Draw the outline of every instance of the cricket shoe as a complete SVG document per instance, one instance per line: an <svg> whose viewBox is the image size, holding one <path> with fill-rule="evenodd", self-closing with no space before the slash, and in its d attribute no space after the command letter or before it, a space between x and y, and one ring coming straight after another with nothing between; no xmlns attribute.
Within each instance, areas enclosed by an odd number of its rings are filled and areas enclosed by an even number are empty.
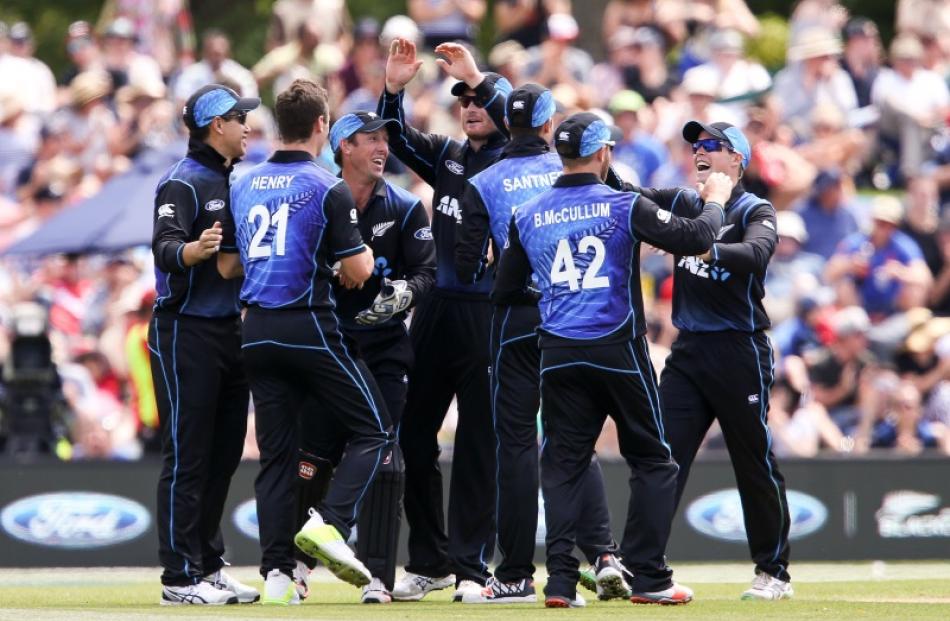
<svg viewBox="0 0 950 621"><path fill-rule="evenodd" d="M317 511L311 508L309 520L295 536L294 541L298 548L308 555L319 560L339 579L358 587L364 586L370 583L372 576L363 563L357 559L352 549L348 546L339 532L334 526L325 523Z"/></svg>
<svg viewBox="0 0 950 621"><path fill-rule="evenodd" d="M578 583L590 592L597 593L597 589L596 570L594 566L590 564L586 569L579 571L579 576Z"/></svg>
<svg viewBox="0 0 950 621"><path fill-rule="evenodd" d="M482 598L482 591L484 586L472 580L461 580L456 587L453 597L453 602L472 603L479 603Z"/></svg>
<svg viewBox="0 0 950 621"><path fill-rule="evenodd" d="M302 561L297 561L296 566L293 572L293 580L295 584L295 588L300 599L301 600L305 600L310 594L309 584L311 571L309 567Z"/></svg>
<svg viewBox="0 0 950 621"><path fill-rule="evenodd" d="M481 591L481 598L473 603L537 603L537 598L533 580L526 579L510 582L503 582L491 576Z"/></svg>
<svg viewBox="0 0 950 621"><path fill-rule="evenodd" d="M421 575L410 572L407 572L394 586L391 594L393 601L416 601L420 600L430 592L445 589L455 584L455 576L452 574L442 577L435 578Z"/></svg>
<svg viewBox="0 0 950 621"><path fill-rule="evenodd" d="M625 599L632 595L627 579L632 578L632 574L623 566L614 554L604 552L594 563L596 592L599 600L605 601L613 599Z"/></svg>
<svg viewBox="0 0 950 621"><path fill-rule="evenodd" d="M794 594L794 590L789 582L781 580L766 573L756 570L756 576L752 582L751 587L742 594L741 600L759 600L772 601L791 598Z"/></svg>
<svg viewBox="0 0 950 621"><path fill-rule="evenodd" d="M260 598L260 594L258 590L252 587L242 583L231 576L222 568L215 572L204 577L202 580L209 583L217 589L234 592L238 599L238 603L244 604L257 602Z"/></svg>
<svg viewBox="0 0 950 621"><path fill-rule="evenodd" d="M234 592L217 588L208 582L200 581L196 584L179 586L164 586L161 597L160 604L165 606L178 605L217 605L238 604L238 597Z"/></svg>
<svg viewBox="0 0 950 621"><path fill-rule="evenodd" d="M374 577L369 584L363 587L362 593L361 602L365 604L387 604L393 601L390 593L383 582L378 578Z"/></svg>
<svg viewBox="0 0 950 621"><path fill-rule="evenodd" d="M290 605L299 605L301 601L294 582L292 578L278 569L271 569L265 577L263 605L285 606Z"/></svg>
<svg viewBox="0 0 950 621"><path fill-rule="evenodd" d="M630 598L631 603L636 604L646 604L677 605L689 603L693 598L693 591L688 587L678 584L674 582L672 586L664 590L651 592L633 592Z"/></svg>
<svg viewBox="0 0 950 621"><path fill-rule="evenodd" d="M587 604L585 599L580 594L576 594L573 599L560 595L550 595L545 598L545 608L581 608L586 607Z"/></svg>

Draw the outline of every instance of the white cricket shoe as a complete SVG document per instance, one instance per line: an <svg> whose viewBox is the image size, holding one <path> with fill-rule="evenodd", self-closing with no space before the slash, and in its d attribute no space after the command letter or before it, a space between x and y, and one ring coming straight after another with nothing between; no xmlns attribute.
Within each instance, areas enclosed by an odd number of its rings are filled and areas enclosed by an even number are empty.
<svg viewBox="0 0 950 621"><path fill-rule="evenodd" d="M450 587L455 584L455 579L454 575L450 574L446 576L433 578L417 574L411 572L407 572L394 586L391 596L394 601L419 601L429 593L433 591L440 590Z"/></svg>
<svg viewBox="0 0 950 621"><path fill-rule="evenodd" d="M742 594L741 600L759 600L772 601L791 598L794 594L794 590L789 582L781 580L764 572L757 571L756 576L752 582L751 587Z"/></svg>
<svg viewBox="0 0 950 621"><path fill-rule="evenodd" d="M302 600L306 599L310 594L309 585L311 570L306 564L301 561L297 561L296 566L293 572L293 579L298 596Z"/></svg>
<svg viewBox="0 0 950 621"><path fill-rule="evenodd" d="M472 603L480 603L483 599L482 595L483 585L471 580L461 580L456 587L453 597L453 602Z"/></svg>
<svg viewBox="0 0 950 621"><path fill-rule="evenodd" d="M263 605L275 605L279 606L296 605L300 604L300 598L297 592L295 583L291 577L277 569L272 569L268 573L265 579L264 590Z"/></svg>
<svg viewBox="0 0 950 621"><path fill-rule="evenodd" d="M238 597L234 592L217 588L208 582L200 581L196 584L180 586L164 586L161 597L160 605L222 605L238 603Z"/></svg>
<svg viewBox="0 0 950 621"><path fill-rule="evenodd" d="M238 597L238 603L254 603L260 599L260 594L258 590L252 587L242 583L231 576L222 568L215 572L204 577L203 581L210 583L214 587L219 589L233 592Z"/></svg>
<svg viewBox="0 0 950 621"><path fill-rule="evenodd" d="M381 579L374 577L370 583L363 587L362 593L361 602L365 604L387 604L392 602L393 598Z"/></svg>

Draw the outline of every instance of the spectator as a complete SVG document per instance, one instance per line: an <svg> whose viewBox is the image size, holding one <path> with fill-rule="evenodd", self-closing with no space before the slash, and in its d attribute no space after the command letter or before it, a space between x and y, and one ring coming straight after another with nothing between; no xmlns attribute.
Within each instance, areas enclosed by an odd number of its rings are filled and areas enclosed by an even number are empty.
<svg viewBox="0 0 950 621"><path fill-rule="evenodd" d="M46 104L27 101L27 94L20 89L20 85L29 83L34 79L31 75L32 67L31 63L26 59L9 52L10 44L9 29L4 22L0 22L0 74L3 78L0 82L0 97L12 96L16 98L22 109L26 110L33 106Z"/></svg>
<svg viewBox="0 0 950 621"><path fill-rule="evenodd" d="M833 255L840 241L858 231L858 225L851 204L846 198L846 179L839 169L829 169L820 172L815 179L812 194L800 212L808 234L808 239L803 245L804 250L827 259Z"/></svg>
<svg viewBox="0 0 950 621"><path fill-rule="evenodd" d="M353 47L344 65L340 70L338 74L344 89L344 94L348 95L360 87L362 80L359 72L364 68L384 61L380 43L380 25L375 19L366 18L359 21L356 25L353 32ZM337 115L342 116L343 112Z"/></svg>
<svg viewBox="0 0 950 621"><path fill-rule="evenodd" d="M734 116L740 119L741 125L745 125L745 106L748 101L758 97L770 89L772 81L768 73L761 64L743 59L743 37L737 30L722 29L714 32L709 39L711 57L709 61L688 70L684 75L684 80L688 79L692 73L701 73L708 74L708 79L717 83L716 99L729 101L728 105Z"/></svg>
<svg viewBox="0 0 950 621"><path fill-rule="evenodd" d="M825 272L825 279L830 284L841 287L838 295L863 306L875 321L879 321L897 311L923 305L932 283L932 277L918 245L909 237L898 229L903 219L903 207L894 197L880 196L875 198L872 208L872 226L870 234L854 233L843 240L835 254L829 259Z"/></svg>
<svg viewBox="0 0 950 621"><path fill-rule="evenodd" d="M257 83L250 71L231 58L231 44L227 35L222 30L211 28L202 35L202 60L184 68L174 83L174 98L178 104L183 104L190 95L206 84L227 81L236 85L235 89L242 97L258 97Z"/></svg>
<svg viewBox="0 0 950 621"><path fill-rule="evenodd" d="M624 80L627 88L640 93L648 103L652 104L658 98L669 99L678 82L666 62L666 42L660 31L653 26L643 26L632 32L632 65L622 65ZM614 37L622 36L623 30L618 30Z"/></svg>
<svg viewBox="0 0 950 621"><path fill-rule="evenodd" d="M843 30L844 48L841 65L851 78L857 98L858 106L863 107L871 105L871 93L873 84L879 73L881 60L881 44L878 30L874 22L864 17L855 17L848 22Z"/></svg>
<svg viewBox="0 0 950 621"><path fill-rule="evenodd" d="M56 105L56 82L53 74L48 65L34 56L35 48L32 31L26 22L17 22L9 30L10 50L11 54L25 60L29 66L28 80L16 83L16 88L21 94L26 104L25 108L27 112L44 116L53 111Z"/></svg>
<svg viewBox="0 0 950 621"><path fill-rule="evenodd" d="M273 82L274 97L297 78L311 78L316 75L320 77L339 70L343 65L345 57L341 48L332 41L324 43L321 39L322 22L320 17L310 17L299 26L299 31L296 38L270 51L253 66L252 73L260 86Z"/></svg>
<svg viewBox="0 0 950 621"><path fill-rule="evenodd" d="M153 58L137 51L135 47L137 39L133 23L127 18L121 17L114 20L105 31L102 44L103 56L106 68L115 76L122 76L113 85L115 89L130 83L159 85L164 84L161 69L157 61Z"/></svg>
<svg viewBox="0 0 950 621"><path fill-rule="evenodd" d="M268 32L265 50L269 52L276 48L298 40L301 32L301 27L307 22L312 20L316 25L316 37L321 41L332 43L342 42L343 46L342 52L348 52L347 41L340 41L349 28L350 20L346 7L345 0L275 0L272 11L272 18Z"/></svg>
<svg viewBox="0 0 950 621"><path fill-rule="evenodd" d="M592 58L587 52L572 45L579 35L579 26L572 15L564 13L550 15L548 22L549 37L539 45L527 50L528 57L526 61L525 76L527 80L541 84L550 88L559 84L568 85L580 91L579 96L582 101L588 101L590 97L585 84L594 65Z"/></svg>
<svg viewBox="0 0 950 621"><path fill-rule="evenodd" d="M568 13L572 10L570 0L499 0L494 3L494 20L496 36L499 43L510 40L518 42L525 49L538 45L547 37L547 18L553 13Z"/></svg>
<svg viewBox="0 0 950 621"><path fill-rule="evenodd" d="M126 20L134 27L136 46L139 52L155 60L163 76L170 76L180 66L185 66L195 61L195 39L192 27L191 13L188 7L190 0L161 0L157 2L144 2L140 0L105 0L99 19L99 25L108 24L119 18Z"/></svg>
<svg viewBox="0 0 950 621"><path fill-rule="evenodd" d="M826 409L839 428L846 431L856 426L863 410L872 406L868 399L868 390L858 390L867 386L867 382L876 372L877 361L868 349L867 331L871 328L867 313L861 307L851 306L837 311L831 318L831 339L827 347L806 352L804 357L815 401Z"/></svg>
<svg viewBox="0 0 950 621"><path fill-rule="evenodd" d="M457 41L472 43L477 36L479 24L485 15L487 8L486 0L408 0L408 14L419 26L424 36L424 44L426 48L432 50L441 43Z"/></svg>
<svg viewBox="0 0 950 621"><path fill-rule="evenodd" d="M893 68L882 70L872 89L871 99L881 112L879 138L884 148L892 147L898 151L899 172L905 180L919 174L923 164L932 155L930 141L935 129L942 125L950 112L950 91L941 76L922 67L923 47L918 39L910 35L902 35L894 39L890 47L890 59Z"/></svg>
<svg viewBox="0 0 950 621"><path fill-rule="evenodd" d="M845 123L846 119L837 107L827 103L822 103L815 107L811 116L811 141L799 144L796 148L797 152L820 169L840 169L850 172L858 172L861 168L866 154L869 139L861 129L847 127Z"/></svg>
<svg viewBox="0 0 950 621"><path fill-rule="evenodd" d="M97 166L102 166L102 158L108 158L109 153L107 140L110 130L116 125L116 117L106 103L106 99L112 91L112 84L108 73L97 71L90 71L79 74L70 84L71 107L63 113L67 126L66 151L75 157L80 166L88 173L94 172Z"/></svg>
<svg viewBox="0 0 950 621"><path fill-rule="evenodd" d="M682 91L686 96L686 100L677 102L658 111L659 118L656 134L658 138L667 144L677 141L682 142L681 137L682 128L687 121L694 120L704 123L719 121L727 122L739 126L739 119L734 116L729 109L715 102L718 85L710 74L694 73L682 83Z"/></svg>
<svg viewBox="0 0 950 621"><path fill-rule="evenodd" d="M806 140L811 137L810 118L815 108L822 103L832 105L845 115L857 108L857 98L850 76L837 64L842 49L840 41L831 31L821 29L804 30L790 47L787 54L790 64L775 76L774 94L780 104L782 121L790 125L799 139Z"/></svg>
<svg viewBox="0 0 950 621"><path fill-rule="evenodd" d="M782 357L793 356L802 357L812 350L817 349L830 340L829 318L834 312L831 305L834 299L834 292L827 288L814 288L804 291L797 297L795 315L773 327L771 338Z"/></svg>
<svg viewBox="0 0 950 621"><path fill-rule="evenodd" d="M849 445L842 433L830 418L825 408L809 397L810 387L806 368L804 363L799 357L791 356L782 359L779 365L777 382L772 387L768 424L773 434L775 452L777 456L815 457L821 447L826 447L834 451L845 451Z"/></svg>
<svg viewBox="0 0 950 621"><path fill-rule="evenodd" d="M15 198L21 170L30 164L39 145L39 136L28 119L18 97L11 93L2 93L0 97L0 196Z"/></svg>
<svg viewBox="0 0 950 621"><path fill-rule="evenodd" d="M778 236L778 242L765 279L766 296L765 301L769 316L774 323L778 324L791 315L794 310L796 293L816 286L820 281L825 261L821 256L803 251L802 246L809 239L804 222L800 215L794 211L784 210L776 214L776 224Z"/></svg>
<svg viewBox="0 0 950 621"><path fill-rule="evenodd" d="M929 307L939 316L950 316L950 212L945 212L939 223L936 236L937 246L940 252L941 263L942 267L935 275L935 282L929 298Z"/></svg>
<svg viewBox="0 0 950 621"><path fill-rule="evenodd" d="M899 382L891 372L879 374L872 386L879 397L876 407L867 409L862 412L863 416L854 432L855 452L860 453L866 452L870 448L890 448L901 454L916 455L925 447L935 447L941 443L947 429L942 425L931 425L922 420L921 395L912 382Z"/></svg>
<svg viewBox="0 0 950 621"><path fill-rule="evenodd" d="M491 70L505 77L512 84L521 84L525 82L523 75L526 52L523 46L515 40L506 40L493 47L488 56L488 63ZM604 77L605 82L610 83L611 78ZM614 84L619 84L619 80L615 80Z"/></svg>
<svg viewBox="0 0 950 621"><path fill-rule="evenodd" d="M637 117L646 105L644 100L638 93L628 90L623 90L614 95L610 100L608 107L610 112L614 117L614 121L621 131L621 136L614 148L613 161L629 166L636 172L642 186L654 186L653 177L657 170L669 161L670 155L665 146L643 130Z"/></svg>
<svg viewBox="0 0 950 621"><path fill-rule="evenodd" d="M915 241L921 250L925 261L935 279L942 270L944 261L939 244L937 231L940 219L938 196L936 184L931 177L920 176L910 180L905 199L905 218L900 230Z"/></svg>

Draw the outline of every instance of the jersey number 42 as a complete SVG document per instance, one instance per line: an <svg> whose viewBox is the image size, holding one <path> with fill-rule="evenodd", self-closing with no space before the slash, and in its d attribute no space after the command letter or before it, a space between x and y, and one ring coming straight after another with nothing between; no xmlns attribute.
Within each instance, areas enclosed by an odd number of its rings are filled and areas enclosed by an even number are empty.
<svg viewBox="0 0 950 621"><path fill-rule="evenodd" d="M581 289L592 289L609 287L609 279L606 275L598 276L598 272L603 265L606 255L606 250L602 240L595 236L585 236L579 241L576 254L585 255L591 250L595 253L583 275L576 265L570 243L568 239L559 239L554 260L551 269L550 280L553 285L567 282L571 291L577 291Z"/></svg>

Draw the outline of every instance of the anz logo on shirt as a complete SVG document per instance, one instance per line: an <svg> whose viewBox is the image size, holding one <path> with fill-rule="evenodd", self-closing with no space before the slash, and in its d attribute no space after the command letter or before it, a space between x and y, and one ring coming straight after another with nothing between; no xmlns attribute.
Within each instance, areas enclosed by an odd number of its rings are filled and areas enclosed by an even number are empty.
<svg viewBox="0 0 950 621"><path fill-rule="evenodd" d="M694 256L684 257L678 262L677 267L688 271L695 276L722 282L727 281L732 274L721 267L711 266L700 258Z"/></svg>

